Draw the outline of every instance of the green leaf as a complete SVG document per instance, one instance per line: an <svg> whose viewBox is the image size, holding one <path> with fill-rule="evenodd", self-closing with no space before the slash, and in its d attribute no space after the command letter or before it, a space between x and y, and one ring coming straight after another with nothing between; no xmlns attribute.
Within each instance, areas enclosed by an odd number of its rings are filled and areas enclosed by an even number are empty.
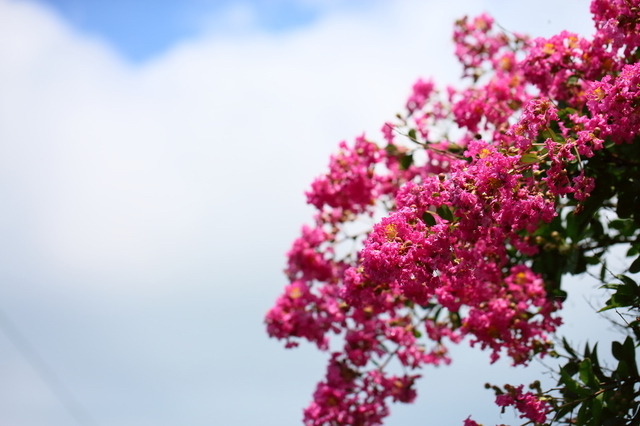
<svg viewBox="0 0 640 426"><path fill-rule="evenodd" d="M619 379L625 379L629 377L630 375L630 370L628 364L623 360L621 360L618 364L616 371L617 374Z"/></svg>
<svg viewBox="0 0 640 426"><path fill-rule="evenodd" d="M635 294L636 290L625 285L619 285L615 287L609 287L612 285L609 284L601 287L608 288L616 288L616 292L607 300L605 307L599 310L600 312L615 308L624 307L636 306L638 303L638 299Z"/></svg>
<svg viewBox="0 0 640 426"><path fill-rule="evenodd" d="M584 252L580 251L573 250L568 257L567 271L573 275L580 274L586 271L587 265L584 255Z"/></svg>
<svg viewBox="0 0 640 426"><path fill-rule="evenodd" d="M453 215L452 211L450 209L447 205L442 205L436 209L437 214L443 219L449 221L447 222L452 222L454 218Z"/></svg>
<svg viewBox="0 0 640 426"><path fill-rule="evenodd" d="M563 347L571 357L576 358L578 357L577 353L575 351L570 345L564 336L562 339L562 343Z"/></svg>
<svg viewBox="0 0 640 426"><path fill-rule="evenodd" d="M575 243L579 241L579 229L575 214L571 211L566 218L566 226L567 236Z"/></svg>
<svg viewBox="0 0 640 426"><path fill-rule="evenodd" d="M408 136L411 140L416 141L417 139L416 130L412 128L408 132Z"/></svg>
<svg viewBox="0 0 640 426"><path fill-rule="evenodd" d="M454 328L455 329L456 329L460 328L462 324L460 316L458 312L450 312L449 315L449 320Z"/></svg>
<svg viewBox="0 0 640 426"><path fill-rule="evenodd" d="M592 389L596 390L600 390L599 382L595 376L592 366L591 359L588 358L583 360L580 364L579 370L580 380L587 386Z"/></svg>
<svg viewBox="0 0 640 426"><path fill-rule="evenodd" d="M618 230L622 230L625 226L626 221L621 219L617 219L613 220L608 224L609 228L615 229Z"/></svg>
<svg viewBox="0 0 640 426"><path fill-rule="evenodd" d="M591 417L587 424L589 426L601 426L601 420L603 405L603 398L605 394L601 393L595 397L592 402L591 407Z"/></svg>
<svg viewBox="0 0 640 426"><path fill-rule="evenodd" d="M593 348L589 357L591 361L592 365L592 370L598 380L602 382L606 381L607 377L603 372L600 366L598 357L597 352L598 343L596 343Z"/></svg>
<svg viewBox="0 0 640 426"><path fill-rule="evenodd" d="M590 265L596 265L600 263L600 258L597 256L585 256L584 258L586 262Z"/></svg>
<svg viewBox="0 0 640 426"><path fill-rule="evenodd" d="M613 283L608 283L599 287L599 289L606 289L617 290L623 286L621 284Z"/></svg>
<svg viewBox="0 0 640 426"><path fill-rule="evenodd" d="M633 220L629 219L615 219L609 223L609 228L618 230L621 235L626 237L630 237L634 234L637 229L637 226Z"/></svg>
<svg viewBox="0 0 640 426"><path fill-rule="evenodd" d="M623 345L624 356L629 365L630 373L634 378L638 378L638 374L635 355L635 345L632 338L628 335Z"/></svg>
<svg viewBox="0 0 640 426"><path fill-rule="evenodd" d="M432 214L426 211L422 214L422 219L425 223L428 226L432 226L436 225L436 221Z"/></svg>
<svg viewBox="0 0 640 426"><path fill-rule="evenodd" d="M578 426L582 426L586 424L587 417L587 413L589 406L589 401L583 401L578 411L578 412L575 425Z"/></svg>
<svg viewBox="0 0 640 426"><path fill-rule="evenodd" d="M431 318L433 322L437 322L439 317L442 312L443 308L442 306L441 306L437 308L435 312Z"/></svg>
<svg viewBox="0 0 640 426"><path fill-rule="evenodd" d="M629 270L630 273L636 273L640 272L640 256L638 256L630 266L628 270Z"/></svg>
<svg viewBox="0 0 640 426"><path fill-rule="evenodd" d="M567 414L573 411L579 404L579 402L568 402L558 410L556 415L554 417L554 421L562 418Z"/></svg>
<svg viewBox="0 0 640 426"><path fill-rule="evenodd" d="M616 211L620 218L629 218L634 213L634 209L636 205L636 198L635 194L631 193L623 193L619 194Z"/></svg>
<svg viewBox="0 0 640 426"><path fill-rule="evenodd" d="M568 361L563 367L569 376L572 377L577 374L578 374L579 370L579 363L575 361Z"/></svg>
<svg viewBox="0 0 640 426"><path fill-rule="evenodd" d="M577 381L570 377L569 373L567 372L565 368L561 368L560 371L561 374L560 383L564 384L567 390L572 393L577 395L580 397L587 397L590 393L590 391L580 385Z"/></svg>
<svg viewBox="0 0 640 426"><path fill-rule="evenodd" d="M591 219L590 223L590 227L592 231L595 238L602 236L604 233L604 228L602 224L598 219L594 217L594 218Z"/></svg>
<svg viewBox="0 0 640 426"><path fill-rule="evenodd" d="M400 165L402 170L406 170L412 165L413 161L413 155L411 154L405 154L400 160Z"/></svg>
<svg viewBox="0 0 640 426"><path fill-rule="evenodd" d="M635 293L638 289L638 285L637 284L634 280L627 276L622 274L619 274L615 276L625 284L624 286L626 290L627 289L628 293L631 294Z"/></svg>
<svg viewBox="0 0 640 426"><path fill-rule="evenodd" d="M608 310L613 309L620 307L620 306L613 303L611 298L605 304L605 306L597 311L597 313L599 313L604 312Z"/></svg>
<svg viewBox="0 0 640 426"><path fill-rule="evenodd" d="M604 421L603 420L602 426L624 426L628 424L624 418L625 417L611 417L613 418L609 418Z"/></svg>
<svg viewBox="0 0 640 426"><path fill-rule="evenodd" d="M599 276L600 277L600 281L604 281L606 274L607 270L606 263L606 259L603 261Z"/></svg>
<svg viewBox="0 0 640 426"><path fill-rule="evenodd" d="M533 153L526 153L528 154L524 154L520 159L520 162L527 164L533 163L541 161L537 154Z"/></svg>
<svg viewBox="0 0 640 426"><path fill-rule="evenodd" d="M398 151L397 147L393 144L389 144L385 147L385 151L389 154L391 155L395 155L399 152Z"/></svg>
<svg viewBox="0 0 640 426"><path fill-rule="evenodd" d="M621 363L625 363L629 369L629 373L637 377L637 371L635 357L635 347L632 337L628 336L622 344L616 341L612 342L612 353L616 359L620 361Z"/></svg>

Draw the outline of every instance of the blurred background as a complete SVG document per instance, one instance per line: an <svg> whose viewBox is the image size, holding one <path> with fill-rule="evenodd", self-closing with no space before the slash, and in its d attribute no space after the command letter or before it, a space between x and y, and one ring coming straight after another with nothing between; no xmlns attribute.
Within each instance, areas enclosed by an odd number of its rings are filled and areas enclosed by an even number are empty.
<svg viewBox="0 0 640 426"><path fill-rule="evenodd" d="M547 37L565 28L588 36L592 29L586 0L515 2L504 0L398 1L330 0L0 0L0 349L0 424L17 426L58 425L124 426L129 425L298 425L318 380L323 376L327 356L306 345L291 351L266 336L262 318L286 283L282 270L289 245L312 215L303 193L315 176L322 172L338 142L365 133L372 139L381 141L380 126L400 111L415 79L433 75L440 85L457 81L462 72L454 60L451 33L454 19L487 11L506 29ZM510 411L501 415L484 383L530 383L545 368L538 364L512 371L504 361L490 366L488 354L462 346L453 350L453 365L425 370L416 405L394 406L387 425L459 425L469 415L486 424L519 422ZM592 322L592 297L581 292L593 285L573 281L580 292L568 300L564 332L581 341L608 333L606 321Z"/></svg>

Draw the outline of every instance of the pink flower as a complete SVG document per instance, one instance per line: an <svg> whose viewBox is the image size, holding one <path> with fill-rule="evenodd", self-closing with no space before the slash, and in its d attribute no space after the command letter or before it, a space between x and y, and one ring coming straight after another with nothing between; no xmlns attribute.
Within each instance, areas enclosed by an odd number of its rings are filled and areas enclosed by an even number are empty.
<svg viewBox="0 0 640 426"><path fill-rule="evenodd" d="M550 411L551 407L548 403L530 392L522 393L523 385L516 387L508 385L504 387L507 389L508 393L496 396L496 404L499 406L504 407L513 405L521 414L519 418L527 418L536 423L544 423L547 419L547 413Z"/></svg>
<svg viewBox="0 0 640 426"><path fill-rule="evenodd" d="M432 81L425 81L421 79L417 79L419 80L414 84L412 93L407 102L406 106L409 112L411 113L418 109L421 109L425 104L429 97L433 91L434 85Z"/></svg>

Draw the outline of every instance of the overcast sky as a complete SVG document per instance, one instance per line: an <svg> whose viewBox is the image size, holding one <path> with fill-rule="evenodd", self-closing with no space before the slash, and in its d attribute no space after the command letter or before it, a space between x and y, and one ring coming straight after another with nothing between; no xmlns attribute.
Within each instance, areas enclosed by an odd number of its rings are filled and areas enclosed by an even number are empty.
<svg viewBox="0 0 640 426"><path fill-rule="evenodd" d="M587 35L591 30L587 1L350 1L330 0L246 1L0 0L0 227L0 324L7 335L0 333L0 424L20 426L95 424L101 426L152 425L297 425L325 368L326 355L306 346L292 351L267 338L261 319L287 282L281 272L289 244L312 215L303 194L314 176L322 172L338 142L365 132L375 140L382 123L399 111L416 77L434 75L437 83L454 82L461 72L454 61L450 39L453 19L487 10L507 29L549 36L565 28ZM486 425L512 421L510 412L501 417L483 383L531 382L541 367L511 371L502 363L488 367L488 353L458 348L451 367L425 370L418 400L413 406L394 406L387 425L460 425L469 414ZM591 323L586 298L579 294L568 301L566 332L583 339L606 332L606 325Z"/></svg>

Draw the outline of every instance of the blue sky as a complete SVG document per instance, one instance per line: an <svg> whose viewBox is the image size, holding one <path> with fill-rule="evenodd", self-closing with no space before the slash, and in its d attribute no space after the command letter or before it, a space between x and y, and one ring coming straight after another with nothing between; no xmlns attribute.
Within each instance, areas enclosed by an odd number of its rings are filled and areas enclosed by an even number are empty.
<svg viewBox="0 0 640 426"><path fill-rule="evenodd" d="M256 18L255 28L269 32L284 32L309 25L318 20L326 9L327 4L289 0L257 0L242 2L227 0L205 1L207 0L166 1L140 0L136 1L116 0L112 1L102 0L39 0L44 4L52 7L72 25L88 35L97 35L109 41L128 59L135 62L143 61L166 50L179 41L196 38L206 32L221 32L229 29L226 21L202 19L206 16L222 15L230 9L242 7L253 10ZM342 2L333 6L353 8L364 2L351 0Z"/></svg>
<svg viewBox="0 0 640 426"><path fill-rule="evenodd" d="M0 223L0 306L92 418L100 426L155 425L299 425L302 412L324 370L326 356L309 347L286 351L280 342L268 339L261 320L286 283L282 271L288 246L312 215L302 192L325 167L338 142L364 133L380 140L379 129L401 106L416 77L434 75L437 83L454 82L460 74L449 43L453 19L487 10L505 27L547 36L566 28L588 34L590 18L583 1L520 3L499 0L358 2L307 0L280 2L52 1L0 0L0 196L4 200ZM388 424L459 424L470 414L484 424L510 422L509 412L501 417L483 383L531 380L541 367L511 371L502 362L488 367L488 354L456 347L452 367L427 370L415 405L393 407ZM27 426L78 424L9 338L0 333L0 424ZM566 330L581 339L606 333L606 327L583 316L591 310L581 294L567 302Z"/></svg>

